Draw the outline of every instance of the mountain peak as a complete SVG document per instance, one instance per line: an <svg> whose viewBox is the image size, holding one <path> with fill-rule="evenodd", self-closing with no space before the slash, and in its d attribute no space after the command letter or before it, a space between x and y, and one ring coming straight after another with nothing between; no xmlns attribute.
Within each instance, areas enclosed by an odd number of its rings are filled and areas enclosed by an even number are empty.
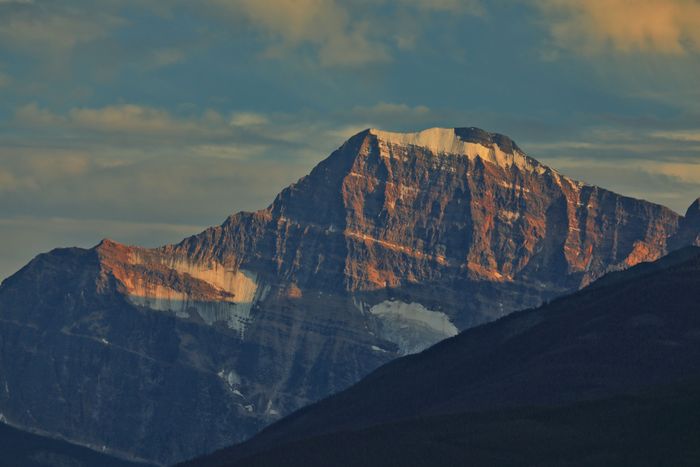
<svg viewBox="0 0 700 467"><path fill-rule="evenodd" d="M686 212L685 217L688 218L700 218L700 197L699 197L689 206Z"/></svg>
<svg viewBox="0 0 700 467"><path fill-rule="evenodd" d="M700 198L698 198L689 206L684 217L680 222L677 244L676 247L682 246L690 244L700 246Z"/></svg>
<svg viewBox="0 0 700 467"><path fill-rule="evenodd" d="M516 166L524 170L543 172L547 168L526 155L513 140L502 134L488 132L482 129L474 127L445 128L435 127L416 132L392 132L372 128L367 131L379 140L389 145L398 146L414 146L424 148L436 154L457 154L464 155L471 159L480 158L504 167Z"/></svg>
<svg viewBox="0 0 700 467"><path fill-rule="evenodd" d="M502 134L489 132L477 127L457 127L453 128L433 127L416 132L392 132L373 128L369 129L369 133L389 142L394 142L432 148L442 152L458 152L462 149L461 145L465 143L475 143L486 147L497 145L502 151L511 153L515 152L524 153L512 139Z"/></svg>
<svg viewBox="0 0 700 467"><path fill-rule="evenodd" d="M106 247L111 247L117 244L117 242L109 238L104 238L93 248L98 249Z"/></svg>

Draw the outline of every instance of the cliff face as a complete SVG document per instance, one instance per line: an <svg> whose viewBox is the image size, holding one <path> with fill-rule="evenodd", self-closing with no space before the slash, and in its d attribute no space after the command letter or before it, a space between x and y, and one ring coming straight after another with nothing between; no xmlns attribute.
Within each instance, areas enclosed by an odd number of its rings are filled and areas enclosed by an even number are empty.
<svg viewBox="0 0 700 467"><path fill-rule="evenodd" d="M369 130L354 136L304 178L282 191L266 210L232 215L222 224L175 244L151 250L104 241L91 250L68 249L41 255L0 286L0 390L0 412L14 424L59 433L69 439L135 457L164 462L178 461L243 439L280 416L349 385L379 365L401 355L420 350L463 329L579 288L608 271L659 258L672 246L685 242L678 227L689 223L667 208L576 182L526 156L509 138L470 127L403 134Z"/></svg>

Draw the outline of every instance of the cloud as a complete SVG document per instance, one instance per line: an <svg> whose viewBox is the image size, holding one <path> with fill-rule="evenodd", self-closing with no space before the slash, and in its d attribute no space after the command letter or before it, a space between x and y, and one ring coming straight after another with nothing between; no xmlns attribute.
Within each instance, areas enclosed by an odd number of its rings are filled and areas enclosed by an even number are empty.
<svg viewBox="0 0 700 467"><path fill-rule="evenodd" d="M177 115L164 109L132 104L118 104L92 108L75 107L60 113L31 102L16 109L14 119L6 128L5 147L0 126L0 155L15 152L26 147L53 150L93 151L93 154L110 153L133 154L135 158L142 158L144 151L154 154L164 153L184 155L201 158L208 157L249 161L273 160L282 161L286 164L315 163L350 136L348 128L360 130L368 127L363 123L359 124L356 115L351 112L336 116L330 115L322 117L315 113L306 114L235 111L225 114L208 109L199 114ZM409 111L400 106L393 112L411 115Z"/></svg>
<svg viewBox="0 0 700 467"><path fill-rule="evenodd" d="M363 20L359 20L341 4L333 0L273 0L269 1L249 0L209 0L209 3L234 16L243 15L254 25L259 28L276 42L266 53L271 56L283 54L285 48L293 48L309 44L316 48L321 65L328 66L344 65L349 66L385 61L390 57L382 43L373 39L369 24Z"/></svg>
<svg viewBox="0 0 700 467"><path fill-rule="evenodd" d="M336 115L321 116L316 113L267 113L243 111L233 111L225 114L209 109L197 114L178 115L164 109L133 104L118 104L92 108L75 107L59 113L33 102L16 108L14 119L5 129L5 140L11 146L26 147L27 139L21 135L31 136L31 147L91 149L112 148L123 151L172 151L207 157L242 159L258 158L296 161L308 158L312 153L314 162L341 143L349 134L337 132L339 128L357 128L366 122L358 123L359 115L370 115L359 107L352 111ZM424 112L425 108L381 103L368 111L373 114L388 116L402 114L406 116ZM2 127L0 127L0 152L3 151Z"/></svg>
<svg viewBox="0 0 700 467"><path fill-rule="evenodd" d="M204 111L200 114L179 116L162 109L131 104L118 104L95 108L75 108L57 112L32 103L17 109L14 120L0 128L0 211L9 216L30 212L34 215L98 216L108 212L116 218L141 221L176 222L180 219L188 219L192 222L216 223L233 211L256 209L266 206L280 189L302 176L340 144L350 134L337 134L338 123L317 115L269 114L234 111L225 116L212 111Z"/></svg>
<svg viewBox="0 0 700 467"><path fill-rule="evenodd" d="M333 134L340 140L341 136L345 138L366 128L375 128L396 131L414 131L440 125L450 118L453 112L444 112L435 111L424 105L411 105L404 103L398 103L381 101L373 105L357 105L333 116L334 120L339 122L338 128L334 128Z"/></svg>
<svg viewBox="0 0 700 467"><path fill-rule="evenodd" d="M651 135L652 137L685 142L700 143L700 129L696 130L687 130L665 131L660 131L652 132Z"/></svg>
<svg viewBox="0 0 700 467"><path fill-rule="evenodd" d="M59 124L64 121L64 119L48 110L40 108L36 103L31 103L21 107L16 110L15 115L15 119L23 123L34 125L54 125Z"/></svg>
<svg viewBox="0 0 700 467"><path fill-rule="evenodd" d="M416 15L424 15L431 13L469 14L482 17L486 12L479 0L385 0L379 1L357 0L346 1L332 0L206 0L208 4L238 20L243 17L253 26L263 32L264 37L272 43L263 54L268 57L285 57L290 49L303 50L305 46L313 49L320 65L328 67L349 67L380 63L392 60L392 44L401 48L412 48L421 29L421 22L428 23L429 17L423 17L421 21L415 22Z"/></svg>
<svg viewBox="0 0 700 467"><path fill-rule="evenodd" d="M398 103L379 102L373 106L367 107L358 106L353 109L354 112L373 117L395 117L401 115L406 115L423 116L430 115L431 111L428 107L423 105L411 106L402 103Z"/></svg>
<svg viewBox="0 0 700 467"><path fill-rule="evenodd" d="M42 150L38 151L26 148L8 148L0 146L0 155L3 161L0 171L0 193L24 193L41 190L46 184L56 180L76 179L86 174L99 163L91 158L87 153L82 153L74 149L51 148L50 150Z"/></svg>
<svg viewBox="0 0 700 467"><path fill-rule="evenodd" d="M160 48L152 51L150 57L150 65L154 67L160 67L172 65L185 61L186 55L184 51L176 48L169 47L167 48Z"/></svg>
<svg viewBox="0 0 700 467"><path fill-rule="evenodd" d="M230 124L237 127L245 127L265 125L269 122L268 118L264 115L259 113L247 112L237 112L232 115L230 119Z"/></svg>
<svg viewBox="0 0 700 467"><path fill-rule="evenodd" d="M197 121L185 120L176 120L167 111L131 104L111 106L96 109L86 108L74 108L69 113L67 119L70 123L83 128L110 132L151 133L177 133L197 131L201 128Z"/></svg>
<svg viewBox="0 0 700 467"><path fill-rule="evenodd" d="M599 53L610 50L621 53L641 52L678 55L700 50L700 2L694 0L540 0L536 3L543 13L553 39L558 46L571 49L587 54Z"/></svg>
<svg viewBox="0 0 700 467"><path fill-rule="evenodd" d="M360 67L393 61L396 50L411 49L432 23L435 14L446 20L457 15L484 16L486 10L478 0L237 0L204 0L194 3L183 0L154 0L149 2L106 0L95 2L84 0L55 0L9 1L0 1L0 50L27 53L45 64L58 68L76 66L65 59L69 55L79 63L90 61L95 75L113 77L121 66L135 65L148 70L185 62L196 51L210 50L227 41L238 42L254 36L263 46L260 56L285 60L293 51L297 60L311 58L311 62L326 67ZM178 32L179 36L173 40L172 35L142 34L138 29L149 22L153 31L172 33L171 26L178 23L183 15L191 18L193 22ZM138 46L134 46L133 37L138 37ZM122 34L136 30L135 35Z"/></svg>
<svg viewBox="0 0 700 467"><path fill-rule="evenodd" d="M68 52L78 44L90 42L108 35L116 28L124 24L124 20L115 15L103 12L75 7L68 7L59 2L48 2L44 1L30 2L5 1L0 3L0 43L4 49L10 46L23 50L27 50L45 55Z"/></svg>
<svg viewBox="0 0 700 467"><path fill-rule="evenodd" d="M20 183L14 174L4 169L0 168L0 193L4 191L12 191L17 190L20 185Z"/></svg>
<svg viewBox="0 0 700 467"><path fill-rule="evenodd" d="M71 129L110 133L126 133L140 135L175 135L179 137L206 136L212 137L218 134L223 134L227 132L223 117L213 110L206 110L199 118L177 118L164 110L150 107L131 104L123 104L107 106L99 108L72 108L65 114L57 114L48 109L42 108L35 103L30 103L17 109L15 113L15 120L23 125L46 127L59 127Z"/></svg>
<svg viewBox="0 0 700 467"><path fill-rule="evenodd" d="M82 79L98 77L101 81L113 77L125 67L130 66L149 71L183 62L191 51L201 45L198 40L185 36L187 30L178 31L180 35L176 38L161 35L156 29L166 27L175 19L161 13L165 0L142 2L134 0L102 0L98 1L82 0L0 0L0 59L3 53L31 58L31 65L39 65L39 70L33 72L45 77L48 72L52 78L81 79L73 73L82 66L88 69L82 73ZM144 25L143 19L153 19L148 25L154 33L140 34L138 29ZM31 69L24 72L36 81ZM168 2L167 7L173 7L177 2Z"/></svg>
<svg viewBox="0 0 700 467"><path fill-rule="evenodd" d="M411 6L420 10L427 11L439 11L453 13L465 13L479 16L483 16L486 11L481 2L477 0L398 0L395 2L401 5Z"/></svg>

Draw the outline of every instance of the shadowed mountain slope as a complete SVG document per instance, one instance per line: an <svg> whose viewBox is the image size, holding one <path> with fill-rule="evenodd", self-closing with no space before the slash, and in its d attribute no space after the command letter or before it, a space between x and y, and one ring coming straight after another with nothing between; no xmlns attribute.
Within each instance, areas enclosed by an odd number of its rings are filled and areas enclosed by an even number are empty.
<svg viewBox="0 0 700 467"><path fill-rule="evenodd" d="M96 466L105 467L148 467L148 464L130 462L111 457L105 454L60 440L18 430L7 425L0 423L0 467L92 467Z"/></svg>
<svg viewBox="0 0 700 467"><path fill-rule="evenodd" d="M333 433L289 443L227 465L239 467L319 467L332 465L336 467L425 467L475 465L481 467L512 467L537 466L596 467L607 465L619 467L655 467L669 465L680 467L696 467L700 461L700 384L692 382L630 396L622 396L552 408L529 408L435 416L399 421L358 430Z"/></svg>
<svg viewBox="0 0 700 467"><path fill-rule="evenodd" d="M413 436L425 435L433 429L447 433L465 423L464 437L481 426L488 427L490 416L465 414L521 407L559 407L574 403L632 393L698 376L700 368L700 248L689 247L674 253L654 264L643 264L618 273L572 295L557 299L539 308L515 313L498 321L468 330L419 354L401 358L380 368L349 389L302 410L269 427L247 442L198 461L191 465L235 465L235 460L252 457L267 465L266 450L273 457L296 446L315 446L316 454L332 451L332 441L349 451L354 447L346 440L358 438L356 449L370 444L378 457L389 455L391 447L384 449L373 439L397 437L395 443L409 445ZM595 416L587 420L581 413L586 405L554 410L520 411L529 417L552 418L555 424L541 429L555 430L556 423L569 425L572 431L603 441L593 435ZM635 404L647 404L643 398L638 401L621 399L618 413L615 400L588 405L602 417L618 414L611 432L630 437L635 432L624 427L636 418ZM676 413L697 405L700 399L682 388L682 401L664 400L671 393L649 402L651 413L661 412L666 403L675 406ZM497 443L495 431L476 442L474 450L498 445L508 457L520 451L509 452L508 442ZM519 413L506 411L507 415L494 415L493 423L507 431L509 424L517 424ZM517 435L534 441L541 435L522 426ZM694 415L684 419L697 432L699 419ZM537 442L554 442L558 436L546 434ZM640 432L651 433L650 414ZM454 442L469 443L468 437Z"/></svg>

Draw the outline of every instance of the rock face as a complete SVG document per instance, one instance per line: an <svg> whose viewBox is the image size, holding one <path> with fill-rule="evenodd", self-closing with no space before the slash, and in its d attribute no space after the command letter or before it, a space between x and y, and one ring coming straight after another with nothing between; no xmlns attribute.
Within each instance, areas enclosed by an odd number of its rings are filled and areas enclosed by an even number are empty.
<svg viewBox="0 0 700 467"><path fill-rule="evenodd" d="M420 350L462 330L586 285L606 272L657 258L681 240L678 227L687 221L667 208L574 181L526 156L509 138L474 128L433 129L406 134L367 130L353 137L298 182L283 190L268 208L252 213L243 212L178 244L149 250L105 240L92 249L61 249L39 256L0 286L0 412L15 425L41 429L84 444L103 447L121 455L165 463L180 460L239 441L283 415L351 384L394 357Z"/></svg>

